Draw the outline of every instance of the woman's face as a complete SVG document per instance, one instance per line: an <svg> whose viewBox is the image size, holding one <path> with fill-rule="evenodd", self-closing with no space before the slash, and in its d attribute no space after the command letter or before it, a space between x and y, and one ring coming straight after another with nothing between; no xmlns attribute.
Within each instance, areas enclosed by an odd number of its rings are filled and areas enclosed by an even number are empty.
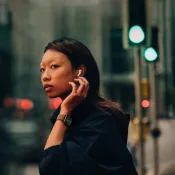
<svg viewBox="0 0 175 175"><path fill-rule="evenodd" d="M71 63L67 57L67 56L60 52L53 50L49 49L44 53L40 66L41 77L41 81L45 91L50 98L52 98L59 97L63 99L67 97L70 93L72 89L71 85L69 84L67 84L71 81L74 81L74 78L76 78L77 71L74 69L72 67Z"/></svg>

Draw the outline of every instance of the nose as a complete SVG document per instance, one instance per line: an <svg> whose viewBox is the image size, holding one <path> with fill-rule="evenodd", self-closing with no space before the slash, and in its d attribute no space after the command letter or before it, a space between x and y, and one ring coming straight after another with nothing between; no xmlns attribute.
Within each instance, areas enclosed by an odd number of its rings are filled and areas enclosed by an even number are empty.
<svg viewBox="0 0 175 175"><path fill-rule="evenodd" d="M42 76L42 80L44 81L48 81L52 78L51 77L48 71L46 69Z"/></svg>

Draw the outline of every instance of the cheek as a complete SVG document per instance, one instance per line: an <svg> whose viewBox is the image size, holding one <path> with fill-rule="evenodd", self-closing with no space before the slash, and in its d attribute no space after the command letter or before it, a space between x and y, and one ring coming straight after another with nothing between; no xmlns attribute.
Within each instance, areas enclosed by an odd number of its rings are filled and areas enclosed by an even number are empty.
<svg viewBox="0 0 175 175"><path fill-rule="evenodd" d="M65 70L58 76L61 78L65 80L66 81L73 81L74 77L72 72L70 71L65 71Z"/></svg>
<svg viewBox="0 0 175 175"><path fill-rule="evenodd" d="M40 76L40 81L43 82L43 79L41 75Z"/></svg>
<svg viewBox="0 0 175 175"><path fill-rule="evenodd" d="M74 77L72 72L70 71L61 71L63 72L59 72L55 78L55 82L57 82L56 85L57 83L57 87L61 88L62 90L65 89L66 90L71 89L71 84L70 86L69 82L74 81Z"/></svg>

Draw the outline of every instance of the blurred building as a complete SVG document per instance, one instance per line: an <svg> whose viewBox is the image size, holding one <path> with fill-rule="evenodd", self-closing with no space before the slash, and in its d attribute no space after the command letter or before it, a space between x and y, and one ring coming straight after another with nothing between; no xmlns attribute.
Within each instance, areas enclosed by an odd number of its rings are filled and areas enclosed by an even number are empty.
<svg viewBox="0 0 175 175"><path fill-rule="evenodd" d="M0 98L3 102L3 98L10 95L14 98L26 98L31 99L34 103L34 107L32 112L27 116L31 116L33 122L37 121L41 127L42 134L41 135L43 140L50 128L49 121L48 121L52 111L49 109L48 100L41 85L39 67L45 45L53 39L65 36L77 39L85 43L92 52L97 62L101 76L101 93L106 97L119 102L124 110L134 114L134 105L135 101L134 88L134 72L133 53L132 49L124 50L122 44L122 0L52 0L48 1L38 0L8 0L8 4L6 0L0 0L0 35L2 39L0 43L0 72L1 70L0 79L6 86L1 87ZM158 88L157 91L159 95L158 113L164 115L172 104L168 101L167 94L168 89L175 84L175 75L173 66L175 66L174 41L174 31L175 21L174 8L169 8L173 5L171 0L165 1L159 1L153 0L150 12L152 12L152 26L159 26L159 31L160 41L159 45L160 53L160 61L157 67ZM147 69L147 65L143 60L144 73ZM9 78L4 78L4 72L7 72ZM8 24L3 21L9 21ZM8 67L4 66L8 63Z"/></svg>
<svg viewBox="0 0 175 175"><path fill-rule="evenodd" d="M3 129L2 125L3 125L2 121L3 115L2 110L3 104L3 100L6 96L10 96L12 92L11 86L12 86L11 72L12 64L11 66L12 58L12 47L11 40L12 42L11 27L11 14L9 10L6 6L6 5L5 1L0 1L0 83L1 81L0 90L0 121L1 119L0 126L0 153L0 174L6 173L5 172L5 167L9 160L12 155L12 151L9 151L13 148L10 146L14 144L11 139L11 138L7 132Z"/></svg>
<svg viewBox="0 0 175 175"><path fill-rule="evenodd" d="M102 85L102 93L106 96L122 103L123 109L130 110L134 102L134 70L132 49L128 50L124 50L122 46L122 1L116 0L91 0L87 1L83 0L61 0L57 1L53 0L48 2L38 1L25 1L17 0L15 1L9 0L8 3L13 15L13 52L15 56L13 75L15 76L15 81L14 91L17 96L26 95L26 91L28 92L28 96L32 98L36 98L35 92L41 92L41 94L37 94L37 99L43 99L43 94L41 85L39 83L40 75L38 71L38 66L42 57L43 49L50 40L64 36L76 38L86 44L92 52L98 64L101 73ZM153 26L158 26L159 28L160 41L159 45L160 51L160 61L157 68L159 81L159 87L158 91L160 100L159 105L160 106L159 113L163 113L171 105L167 98L167 94L168 88L172 86L173 82L173 55L173 42L169 39L173 33L174 22L173 11L171 13L168 9L171 5L171 0L163 2L152 1L150 12L152 15L151 22ZM28 81L33 83L27 83L23 80L27 78ZM109 89L113 90L111 96ZM125 92L131 92L128 94Z"/></svg>
<svg viewBox="0 0 175 175"><path fill-rule="evenodd" d="M40 83L39 64L42 57L43 51L44 48L49 41L64 36L75 38L86 44L92 52L98 64L100 70L102 82L102 88L101 90L104 95L119 101L124 104L126 109L129 109L128 102L124 103L127 101L134 103L133 84L133 63L131 51L129 52L122 49L121 11L121 5L120 1L104 1L106 0L96 1L92 0L86 1L81 0L77 1L64 0L44 2L40 1L22 1L18 0L14 2L9 0L9 5L13 15L13 50L15 57L13 73L16 84L15 83L14 89L15 96L27 96L40 102L45 103L43 95L43 91ZM108 91L112 88L112 94ZM129 92L130 91L129 95L124 92Z"/></svg>
<svg viewBox="0 0 175 175"><path fill-rule="evenodd" d="M0 107L2 108L3 101L4 97L9 96L11 95L12 91L11 87L12 83L11 73L12 65L12 30L11 25L12 27L11 13L5 2L5 1L0 2L0 79L1 83L0 90Z"/></svg>

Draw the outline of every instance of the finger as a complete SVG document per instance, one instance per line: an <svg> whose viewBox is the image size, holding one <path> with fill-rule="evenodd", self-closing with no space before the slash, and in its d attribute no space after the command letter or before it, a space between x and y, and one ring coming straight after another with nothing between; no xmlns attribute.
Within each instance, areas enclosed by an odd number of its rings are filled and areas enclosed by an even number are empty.
<svg viewBox="0 0 175 175"><path fill-rule="evenodd" d="M82 95L84 95L82 96L86 98L86 97L88 93L89 87L88 85L87 88L85 88Z"/></svg>
<svg viewBox="0 0 175 175"><path fill-rule="evenodd" d="M79 86L77 90L77 92L80 96L81 95L86 87L84 82L80 79L75 79L75 81L79 82L80 85Z"/></svg>
<svg viewBox="0 0 175 175"><path fill-rule="evenodd" d="M88 84L89 83L85 77L79 76L81 77L77 77L83 80L84 82Z"/></svg>
<svg viewBox="0 0 175 175"><path fill-rule="evenodd" d="M83 96L86 97L89 89L89 83L86 78L82 77L78 77L85 83L85 87L86 87L84 91L83 92Z"/></svg>
<svg viewBox="0 0 175 175"><path fill-rule="evenodd" d="M75 78L75 82L78 82L79 88L81 84L82 85L86 88L87 88L87 84L81 79L77 78L76 80Z"/></svg>
<svg viewBox="0 0 175 175"><path fill-rule="evenodd" d="M82 77L77 78L80 79L85 83L85 84L86 89L89 85L89 83L86 78Z"/></svg>
<svg viewBox="0 0 175 175"><path fill-rule="evenodd" d="M86 84L82 81L84 80L79 79L75 80L77 81L81 84L82 82L83 87L79 86L81 87L77 89L77 93L84 98L86 98L89 88L89 85L88 84L84 85Z"/></svg>
<svg viewBox="0 0 175 175"><path fill-rule="evenodd" d="M90 86L89 85L89 83L86 78L82 77L79 77L79 79L80 79L84 82L86 87Z"/></svg>
<svg viewBox="0 0 175 175"><path fill-rule="evenodd" d="M68 83L72 86L72 92L75 93L77 92L77 85L75 83L71 82Z"/></svg>

